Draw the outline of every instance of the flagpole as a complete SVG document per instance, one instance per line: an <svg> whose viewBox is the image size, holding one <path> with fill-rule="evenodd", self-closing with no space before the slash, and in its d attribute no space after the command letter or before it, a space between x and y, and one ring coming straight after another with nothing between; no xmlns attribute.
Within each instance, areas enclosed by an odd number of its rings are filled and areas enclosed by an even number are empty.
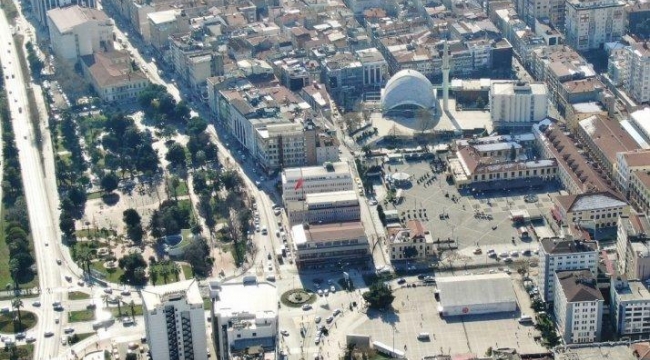
<svg viewBox="0 0 650 360"><path fill-rule="evenodd" d="M306 197L304 187L303 169L301 166L300 171L300 177L299 181L301 181L301 187L303 199L302 200L302 208L303 226L305 222L306 224L306 216L305 209Z"/></svg>

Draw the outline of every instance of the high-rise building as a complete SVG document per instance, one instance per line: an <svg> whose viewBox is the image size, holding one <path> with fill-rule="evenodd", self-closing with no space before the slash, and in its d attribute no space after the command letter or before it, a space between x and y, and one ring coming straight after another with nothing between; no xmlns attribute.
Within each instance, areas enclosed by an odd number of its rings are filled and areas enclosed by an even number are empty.
<svg viewBox="0 0 650 360"><path fill-rule="evenodd" d="M598 252L596 242L590 242L547 238L540 241L539 256L540 260L539 264L538 283L540 294L545 301L553 301L555 294L554 290L555 286L554 278L557 271L573 270L580 269L588 269L595 275L597 270L598 260Z"/></svg>
<svg viewBox="0 0 650 360"><path fill-rule="evenodd" d="M156 360L207 360L207 338L203 302L197 282L194 279L160 286L148 287L141 291L147 338L152 357Z"/></svg>
<svg viewBox="0 0 650 360"><path fill-rule="evenodd" d="M548 101L548 97L546 85L542 83L536 83L530 84L523 82L501 81L496 81L491 84L490 96L491 116L495 128L510 128L523 127L530 129L531 123L540 121L547 117Z"/></svg>
<svg viewBox="0 0 650 360"><path fill-rule="evenodd" d="M618 0L567 0L565 5L566 9L565 28L566 43L578 51L596 49L608 42L616 42L625 32L625 23L624 12L625 2Z"/></svg>
<svg viewBox="0 0 650 360"><path fill-rule="evenodd" d="M624 50L624 55L625 61L622 63L627 66L624 72L627 76L623 81L623 85L633 99L640 103L650 101L650 52L648 42L644 42L631 45Z"/></svg>

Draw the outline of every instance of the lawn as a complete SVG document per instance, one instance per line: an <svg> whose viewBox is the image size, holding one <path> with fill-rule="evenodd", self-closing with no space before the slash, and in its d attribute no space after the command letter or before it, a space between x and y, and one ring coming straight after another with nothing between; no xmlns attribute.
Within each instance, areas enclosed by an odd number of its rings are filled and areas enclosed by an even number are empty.
<svg viewBox="0 0 650 360"><path fill-rule="evenodd" d="M121 307L122 317L127 316L131 316L131 308L130 304L122 304ZM136 304L133 308L135 315L135 316L139 316L143 315L143 309L142 305L138 305ZM110 311L114 318L119 318L120 316L118 307L109 307Z"/></svg>
<svg viewBox="0 0 650 360"><path fill-rule="evenodd" d="M37 317L34 313L23 310L21 310L21 314L22 326L16 327L14 321L13 312L2 314L0 314L0 332L5 334L10 333L15 333L22 332L31 328L35 326L37 321Z"/></svg>
<svg viewBox="0 0 650 360"><path fill-rule="evenodd" d="M204 304L204 310L210 310L212 305L212 299L208 298L204 298L203 300Z"/></svg>
<svg viewBox="0 0 650 360"><path fill-rule="evenodd" d="M193 272L191 266L188 264L183 263L181 266L182 271L186 279L190 279L194 277Z"/></svg>
<svg viewBox="0 0 650 360"><path fill-rule="evenodd" d="M86 309L87 310L71 311L68 314L68 321L71 322L82 322L95 320L95 312L94 310Z"/></svg>
<svg viewBox="0 0 650 360"><path fill-rule="evenodd" d="M12 357L10 352L7 347L2 346L2 350L0 350L0 360L30 360L33 358L34 344L27 344L25 345L17 346L16 348L17 352L17 356Z"/></svg>
<svg viewBox="0 0 650 360"><path fill-rule="evenodd" d="M187 185L185 181L181 180L175 190L176 194L176 196L184 196L189 195L189 191Z"/></svg>
<svg viewBox="0 0 650 360"><path fill-rule="evenodd" d="M78 238L91 238L89 237L98 238L107 238L107 237L112 235L116 235L115 231L112 231L108 229L88 228L89 229L85 229L77 230L75 233Z"/></svg>
<svg viewBox="0 0 650 360"><path fill-rule="evenodd" d="M68 336L69 342L69 344L75 344L91 336L95 335L95 333L81 333L77 334L75 333L74 335L70 336Z"/></svg>
<svg viewBox="0 0 650 360"><path fill-rule="evenodd" d="M71 300L83 300L91 298L89 297L91 296L83 292L75 291L73 291L68 293L68 299Z"/></svg>
<svg viewBox="0 0 650 360"><path fill-rule="evenodd" d="M104 262L102 261L91 262L91 268L92 268L104 274L105 278L104 279L110 282L117 283L121 283L121 277L124 273L124 271L118 267L111 269L107 269L103 266Z"/></svg>
<svg viewBox="0 0 650 360"><path fill-rule="evenodd" d="M87 196L87 200L100 199L101 199L103 194L105 194L101 191L99 191L97 192L88 193Z"/></svg>

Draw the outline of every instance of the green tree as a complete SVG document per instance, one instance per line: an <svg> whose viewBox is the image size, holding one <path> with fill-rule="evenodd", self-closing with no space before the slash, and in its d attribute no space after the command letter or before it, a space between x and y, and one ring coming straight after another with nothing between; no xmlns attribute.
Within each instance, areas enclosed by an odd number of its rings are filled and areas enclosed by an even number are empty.
<svg viewBox="0 0 650 360"><path fill-rule="evenodd" d="M378 216L384 227L385 225L386 227L386 216L384 212L383 208L381 205L377 205L377 208Z"/></svg>
<svg viewBox="0 0 650 360"><path fill-rule="evenodd" d="M369 307L376 309L383 309L387 308L391 305L395 298L389 286L380 281L377 281L370 286L369 291L363 293L363 299L369 303Z"/></svg>
<svg viewBox="0 0 650 360"><path fill-rule="evenodd" d="M131 208L124 211L123 214L123 220L125 223L128 237L133 241L137 243L141 242L144 232L141 222L141 218L137 211Z"/></svg>
<svg viewBox="0 0 650 360"><path fill-rule="evenodd" d="M19 289L18 276L21 270L21 266L20 261L16 258L11 258L9 262L9 268L11 277L14 284L14 289L18 290Z"/></svg>
<svg viewBox="0 0 650 360"><path fill-rule="evenodd" d="M22 329L23 326L22 321L22 317L20 309L22 308L24 304L20 298L16 298L14 299L13 299L11 304L13 309L15 309L17 317L18 329Z"/></svg>
<svg viewBox="0 0 650 360"><path fill-rule="evenodd" d="M142 285L146 282L146 278L144 270L146 269L146 262L140 253L134 253L133 254L129 254L120 259L118 263L119 267L124 271L121 281L129 283L133 285Z"/></svg>
<svg viewBox="0 0 650 360"><path fill-rule="evenodd" d="M186 166L186 157L185 148L179 143L174 142L169 145L167 154L166 154L165 158L170 164L172 168L180 168Z"/></svg>
<svg viewBox="0 0 650 360"><path fill-rule="evenodd" d="M515 161L517 157L517 153L514 144L513 144L510 149L510 153L509 156L511 161Z"/></svg>
<svg viewBox="0 0 650 360"><path fill-rule="evenodd" d="M62 211L60 215L60 220L59 225L60 229L66 238L70 239L74 239L75 229L75 223L74 219L68 211Z"/></svg>
<svg viewBox="0 0 650 360"><path fill-rule="evenodd" d="M416 247L417 246L409 246L404 248L403 253L404 258L408 259L412 258L417 257L419 253Z"/></svg>
<svg viewBox="0 0 650 360"><path fill-rule="evenodd" d="M102 177L100 181L100 185L103 191L107 194L112 192L117 189L119 183L119 179L117 175L113 172L108 172L110 173L107 173Z"/></svg>

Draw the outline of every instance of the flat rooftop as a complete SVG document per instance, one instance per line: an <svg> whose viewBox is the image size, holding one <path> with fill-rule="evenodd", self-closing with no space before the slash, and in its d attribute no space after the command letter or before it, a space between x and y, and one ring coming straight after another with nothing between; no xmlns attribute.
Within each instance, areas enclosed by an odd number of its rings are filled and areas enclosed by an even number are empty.
<svg viewBox="0 0 650 360"><path fill-rule="evenodd" d="M223 315L230 315L243 312L254 313L263 313L270 312L277 313L278 301L278 295L276 286L268 282L252 282L248 283L236 282L227 282L221 284L217 299L214 303L214 307L215 313L219 313Z"/></svg>
<svg viewBox="0 0 650 360"><path fill-rule="evenodd" d="M637 280L632 280L627 282L627 286L623 285L622 287L614 287L617 294L622 301L646 300L650 300L650 293L645 285L641 281Z"/></svg>
<svg viewBox="0 0 650 360"><path fill-rule="evenodd" d="M283 183L295 181L301 178L306 180L329 176L344 175L351 177L350 169L348 163L344 162L331 162L331 170L322 165L318 166L285 169L282 174L282 179Z"/></svg>
<svg viewBox="0 0 650 360"><path fill-rule="evenodd" d="M466 306L488 304L493 304L507 302L516 302L516 297L512 284L512 280L508 274L500 272L501 273L475 275L459 276L437 277L437 286L440 291L440 301L443 309L447 306Z"/></svg>
<svg viewBox="0 0 650 360"><path fill-rule="evenodd" d="M365 230L362 223L359 221L352 221L346 222L314 225L310 225L305 229L302 224L296 225L292 227L293 240L296 245L308 242L323 242L343 240L356 239L365 236Z"/></svg>
<svg viewBox="0 0 650 360"><path fill-rule="evenodd" d="M358 200L358 196L356 191L352 190L346 191L329 192L308 194L306 196L306 201L307 205L311 205L324 204L338 202L346 202Z"/></svg>
<svg viewBox="0 0 650 360"><path fill-rule="evenodd" d="M143 305L149 310L154 308L169 300L169 298L181 295L185 298L189 304L203 304L203 300L201 296L197 280L191 279L193 280L188 280L164 285L152 286L148 286L141 291Z"/></svg>

